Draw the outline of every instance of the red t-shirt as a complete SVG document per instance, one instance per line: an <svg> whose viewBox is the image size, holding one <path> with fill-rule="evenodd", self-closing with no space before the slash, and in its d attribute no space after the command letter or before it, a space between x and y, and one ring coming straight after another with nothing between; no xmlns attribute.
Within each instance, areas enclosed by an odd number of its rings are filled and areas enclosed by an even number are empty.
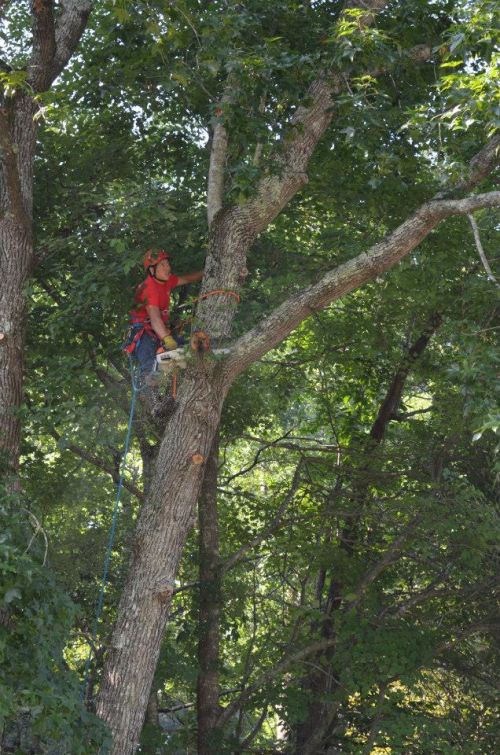
<svg viewBox="0 0 500 755"><path fill-rule="evenodd" d="M134 322L143 322L149 319L146 308L147 304L159 307L162 319L165 324L168 323L169 315L170 291L179 284L179 280L178 276L171 274L167 281L159 281L151 275L137 287L135 292L134 307L130 314Z"/></svg>

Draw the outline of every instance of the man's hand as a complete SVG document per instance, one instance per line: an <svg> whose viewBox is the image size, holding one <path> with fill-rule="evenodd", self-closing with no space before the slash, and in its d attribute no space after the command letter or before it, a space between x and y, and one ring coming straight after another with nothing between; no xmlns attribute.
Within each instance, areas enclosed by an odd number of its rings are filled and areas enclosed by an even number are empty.
<svg viewBox="0 0 500 755"><path fill-rule="evenodd" d="M164 336L162 340L167 350L173 350L177 348L177 343L173 337L169 334L168 334Z"/></svg>
<svg viewBox="0 0 500 755"><path fill-rule="evenodd" d="M185 274L178 276L179 280L177 285L183 285L200 281L203 276L203 271L198 271L191 273Z"/></svg>

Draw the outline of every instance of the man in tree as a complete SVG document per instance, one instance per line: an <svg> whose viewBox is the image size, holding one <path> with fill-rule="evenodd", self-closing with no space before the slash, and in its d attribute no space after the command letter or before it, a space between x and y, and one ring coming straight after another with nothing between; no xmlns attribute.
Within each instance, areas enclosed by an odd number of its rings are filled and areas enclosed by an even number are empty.
<svg viewBox="0 0 500 755"><path fill-rule="evenodd" d="M128 353L133 353L140 365L141 382L153 369L157 351L162 345L168 350L177 349L178 341L173 337L169 324L170 291L176 287L201 280L203 272L199 271L179 276L171 273L170 254L163 250L148 249L144 258L144 267L148 272L148 277L136 288L134 307L131 313L132 326L129 341L125 348Z"/></svg>

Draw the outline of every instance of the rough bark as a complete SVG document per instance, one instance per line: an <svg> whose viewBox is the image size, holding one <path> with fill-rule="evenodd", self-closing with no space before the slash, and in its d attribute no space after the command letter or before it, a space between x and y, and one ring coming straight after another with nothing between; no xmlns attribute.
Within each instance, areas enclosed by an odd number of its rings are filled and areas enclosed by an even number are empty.
<svg viewBox="0 0 500 755"><path fill-rule="evenodd" d="M211 140L210 159L208 175L207 192L207 218L209 229L217 213L222 209L223 203L225 171L228 143L228 133L224 121L225 115L224 110L224 106L231 102L232 96L231 82L228 80L226 88L219 105L215 111L217 121L214 126Z"/></svg>
<svg viewBox="0 0 500 755"><path fill-rule="evenodd" d="M134 752L137 747L175 583L175 576L186 538L194 522L194 507L201 487L205 466L219 421L225 390L214 363L201 357L187 373L179 390L177 410L170 419L159 451L149 497L139 517L128 579L120 603L97 706L98 713L109 725L113 733L113 753L123 755Z"/></svg>
<svg viewBox="0 0 500 755"><path fill-rule="evenodd" d="M169 421L161 444L150 494L139 518L135 547L126 586L122 596L97 708L99 714L109 725L113 733L113 755L128 755L136 750L159 652L177 568L188 533L192 525L194 508L200 489L203 475L201 465L195 464L194 457L207 458L219 423L223 400L234 377L253 361L275 345L316 307L323 306L388 269L418 244L442 218L484 207L500 205L500 191L465 199L441 201L425 205L386 239L352 261L331 272L319 283L285 303L259 327L239 340L226 360L220 363L212 361L211 356L199 357L195 365L187 370L177 398L177 409ZM253 230L243 223L229 223L230 212L221 212L215 222L207 265L211 288L223 288L230 276L236 276L253 236ZM213 306L209 314L208 333L226 332L235 311L225 302ZM217 256L220 278L210 264Z"/></svg>
<svg viewBox="0 0 500 755"><path fill-rule="evenodd" d="M21 428L19 411L23 400L23 357L26 333L24 287L35 263L32 236L33 164L35 154L37 127L34 117L39 106L29 93L19 92L8 98L0 93L0 385L0 451L10 473L17 473L19 462ZM84 29L92 4L89 0L65 0L60 15L55 22L53 0L38 0L31 4L33 40L32 52L28 70L28 83L32 92L44 92L65 66L74 51ZM2 61L3 70L10 70L8 63Z"/></svg>
<svg viewBox="0 0 500 755"><path fill-rule="evenodd" d="M31 269L33 251L31 225L32 207L32 165L35 145L34 106L30 98L20 95L11 102L2 106L0 114L0 144L2 157L0 176L0 332L2 336L0 342L0 424L2 431L0 438L0 447L5 455L5 462L14 473L18 469L21 432L19 412L22 401L23 358L25 337L25 306L23 290Z"/></svg>
<svg viewBox="0 0 500 755"><path fill-rule="evenodd" d="M199 667L197 689L198 755L215 755L219 750L217 739L216 723L220 710L218 701L220 693L219 682L219 625L222 606L220 567L217 497L218 462L218 432L216 434L206 466L203 484L198 506L199 516L199 552L200 556L199 627L198 657Z"/></svg>
<svg viewBox="0 0 500 755"><path fill-rule="evenodd" d="M73 54L85 29L93 4L93 0L63 0L62 7L58 16L54 15L54 0L35 0L31 3L33 42L32 55L28 68L30 84L35 92L47 91L55 79L65 68Z"/></svg>
<svg viewBox="0 0 500 755"><path fill-rule="evenodd" d="M203 298L203 294L218 289L238 292L246 272L246 255L255 238L270 224L307 181L307 167L312 154L333 118L334 97L349 87L347 78L337 71L327 71L311 84L305 96L308 105L299 106L291 121L288 135L270 162L270 169L262 177L257 186L255 198L240 207L233 207L217 211L222 205L222 183L220 158L227 148L227 133L219 131L219 146L212 148L213 163L216 168L209 193L212 240L207 258L202 286L202 295L197 310L197 318L202 327L217 341L229 337L235 309L235 299L228 305L227 297L222 296L214 301L213 297ZM387 0L348 0L344 7L348 9L367 9L367 14L359 18L360 28L365 28L374 22L374 12L387 5ZM229 249L234 255L234 259L228 255ZM229 89L225 96L230 97Z"/></svg>

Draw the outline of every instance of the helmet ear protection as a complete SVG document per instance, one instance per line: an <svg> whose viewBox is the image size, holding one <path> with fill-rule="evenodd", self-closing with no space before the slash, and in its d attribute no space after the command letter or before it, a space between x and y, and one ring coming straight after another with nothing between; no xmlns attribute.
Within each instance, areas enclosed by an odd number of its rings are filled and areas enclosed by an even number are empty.
<svg viewBox="0 0 500 755"><path fill-rule="evenodd" d="M161 250L150 249L146 251L144 258L143 263L145 269L149 269L151 267L155 267L159 263L164 260L169 260L170 256L165 250Z"/></svg>

